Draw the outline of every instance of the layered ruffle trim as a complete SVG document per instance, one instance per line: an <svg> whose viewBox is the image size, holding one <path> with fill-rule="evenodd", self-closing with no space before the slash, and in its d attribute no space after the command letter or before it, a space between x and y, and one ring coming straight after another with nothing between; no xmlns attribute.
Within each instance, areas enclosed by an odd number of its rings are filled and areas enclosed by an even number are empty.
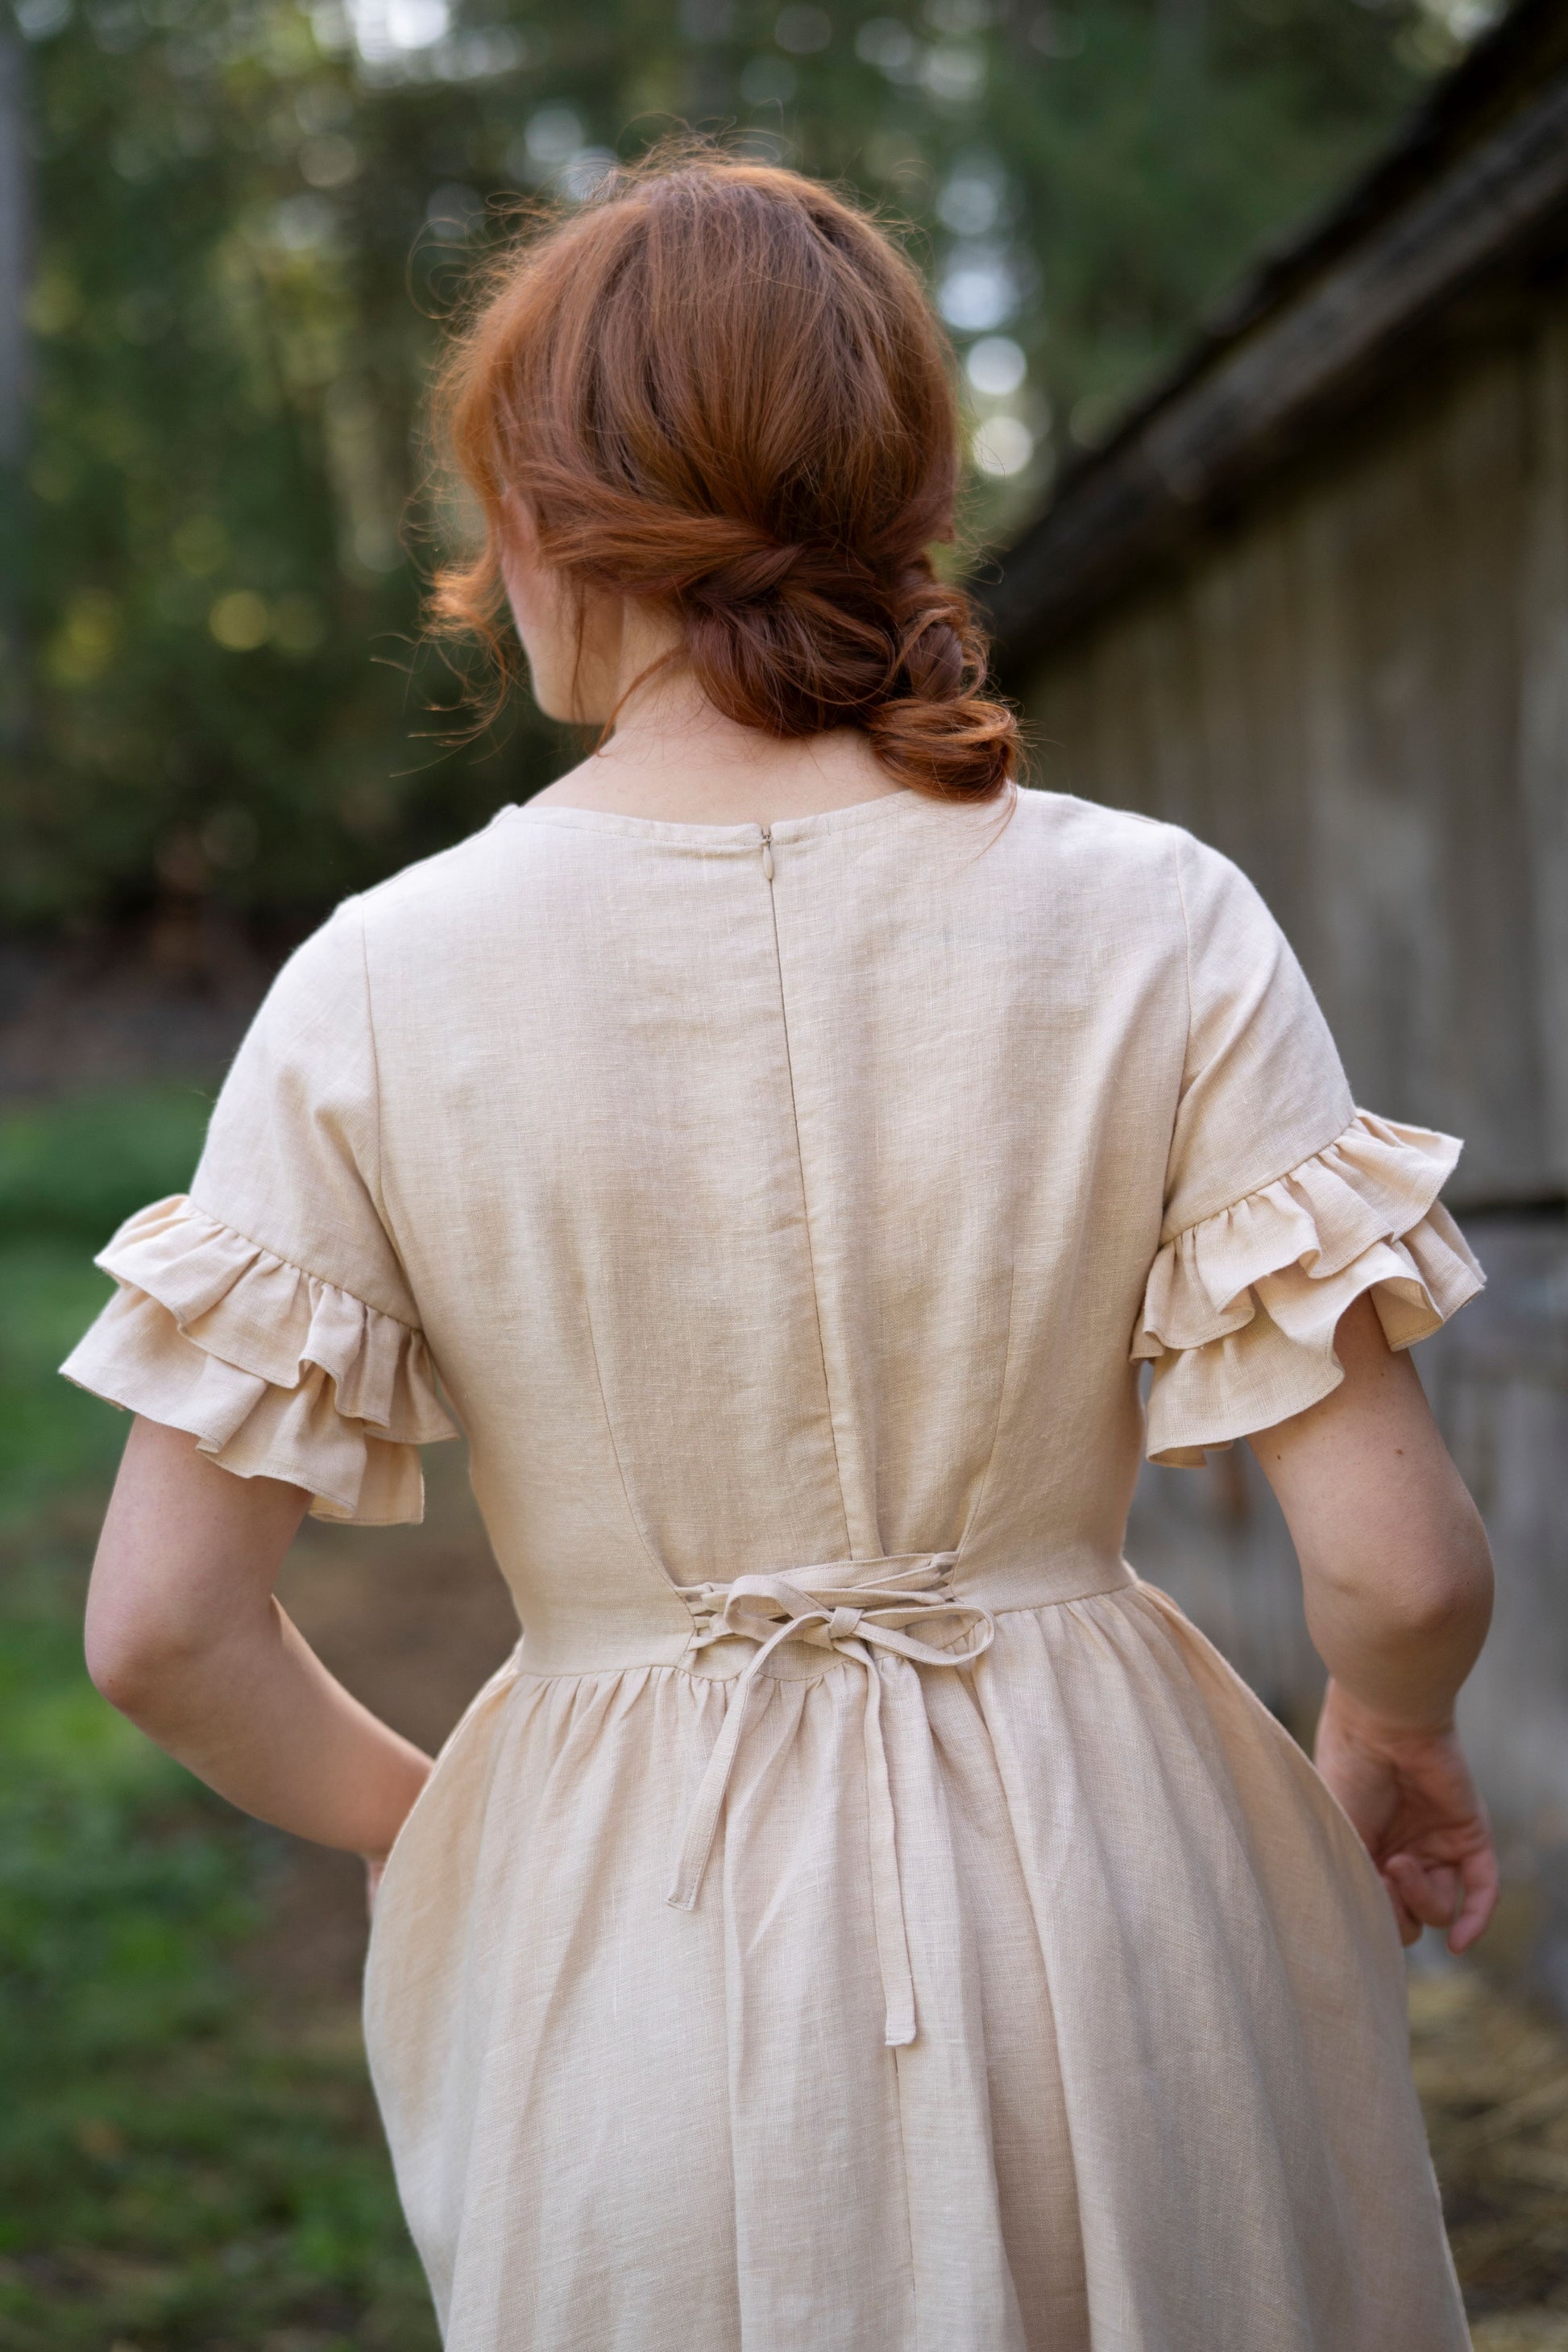
<svg viewBox="0 0 1568 2352"><path fill-rule="evenodd" d="M310 1489L315 1517L373 1526L420 1519L424 1507L418 1446L458 1434L441 1404L421 1331L290 1263L204 1213L185 1196L173 1196L136 1213L96 1260L121 1288L61 1369L68 1379L131 1411L195 1435L200 1450L238 1476L269 1476Z"/></svg>
<svg viewBox="0 0 1568 2352"><path fill-rule="evenodd" d="M1336 1324L1356 1297L1370 1291L1390 1346L1401 1349L1432 1332L1483 1286L1484 1275L1438 1196L1463 1148L1452 1138L1361 1113L1329 1147L1263 1188L1170 1238L1154 1259L1131 1354L1154 1364L1148 1414L1148 1453L1158 1463L1201 1465L1205 1451L1302 1412L1335 1389L1344 1375L1332 1349Z"/></svg>

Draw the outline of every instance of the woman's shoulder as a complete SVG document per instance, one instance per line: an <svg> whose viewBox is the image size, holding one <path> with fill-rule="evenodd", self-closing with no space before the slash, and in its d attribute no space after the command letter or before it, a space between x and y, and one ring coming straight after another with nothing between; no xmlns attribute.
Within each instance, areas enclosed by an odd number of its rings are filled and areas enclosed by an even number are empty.
<svg viewBox="0 0 1568 2352"><path fill-rule="evenodd" d="M324 966L355 953L371 982L401 968L410 973L438 967L451 954L468 951L480 939L512 929L527 899L528 874L541 865L536 845L546 828L518 824L519 806L508 803L479 829L449 846L415 862L342 902L300 952ZM542 872L538 881L548 891L551 877Z"/></svg>
<svg viewBox="0 0 1568 2352"><path fill-rule="evenodd" d="M520 810L514 803L499 809L483 826L452 845L408 865L345 902L367 929L416 919L422 911L437 917L446 908L458 908L482 893L501 868L512 863L525 830L512 824Z"/></svg>
<svg viewBox="0 0 1568 2352"><path fill-rule="evenodd" d="M1021 790L1009 832L1016 833L1016 853L1033 863L1040 889L1088 916L1121 905L1152 913L1158 909L1181 926L1182 866L1187 855L1212 856L1180 827L1149 816L1065 793L1029 787Z"/></svg>
<svg viewBox="0 0 1568 2352"><path fill-rule="evenodd" d="M1027 785L1018 793L1018 813L1029 828L1058 855L1074 856L1115 866L1171 868L1188 856L1226 864L1227 860L1183 826L1164 819L1068 793Z"/></svg>
<svg viewBox="0 0 1568 2352"><path fill-rule="evenodd" d="M1078 894L1152 893L1173 908L1190 929L1197 916L1250 925L1271 920L1256 887L1231 858L1178 824L1063 793L1027 787L1017 796L1026 840L1033 839L1044 866Z"/></svg>

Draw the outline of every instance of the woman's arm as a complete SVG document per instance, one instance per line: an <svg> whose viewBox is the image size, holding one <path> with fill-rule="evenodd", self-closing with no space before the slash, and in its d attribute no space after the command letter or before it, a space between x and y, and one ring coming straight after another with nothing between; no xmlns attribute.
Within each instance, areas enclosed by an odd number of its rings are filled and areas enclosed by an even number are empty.
<svg viewBox="0 0 1568 2352"><path fill-rule="evenodd" d="M268 1478L242 1479L211 1463L186 1434L139 1418L133 1423L100 1538L86 1610L88 1670L100 1691L153 1739L239 1808L298 1835L364 1855L373 1879L430 1770L429 1759L362 1706L322 1666L273 1596L274 1580L310 1499L302 1489Z"/></svg>
<svg viewBox="0 0 1568 2352"><path fill-rule="evenodd" d="M1317 1766L1366 1842L1387 1885L1405 1942L1414 1942L1423 1924L1447 1928L1451 1950L1463 1951L1481 1935L1497 1903L1498 1873L1490 1830L1453 1727L1454 1698L1480 1650L1490 1617L1493 1573L1482 1522L1441 1440L1409 1356L1389 1350L1372 1298L1363 1296L1339 1322L1335 1345L1346 1378L1327 1399L1249 1441L1285 1514L1301 1566L1309 1631L1331 1675L1316 1738Z"/></svg>

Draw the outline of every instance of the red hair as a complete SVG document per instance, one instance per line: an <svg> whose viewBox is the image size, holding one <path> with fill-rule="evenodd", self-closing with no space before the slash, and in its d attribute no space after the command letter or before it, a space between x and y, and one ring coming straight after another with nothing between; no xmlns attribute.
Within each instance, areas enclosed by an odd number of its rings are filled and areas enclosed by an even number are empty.
<svg viewBox="0 0 1568 2352"><path fill-rule="evenodd" d="M702 152L658 156L616 178L605 196L523 240L497 263L471 322L450 351L437 389L437 415L485 519L485 541L474 560L437 572L430 609L437 631L475 634L498 656L503 499L515 495L531 516L542 561L575 587L663 602L679 618L689 667L703 692L726 717L786 739L850 725L865 731L887 769L903 783L941 798L988 799L1011 775L1018 745L1013 713L985 694L985 651L966 594L935 577L928 549L952 537L960 431L947 347L917 276L878 226L826 189L793 173Z"/></svg>

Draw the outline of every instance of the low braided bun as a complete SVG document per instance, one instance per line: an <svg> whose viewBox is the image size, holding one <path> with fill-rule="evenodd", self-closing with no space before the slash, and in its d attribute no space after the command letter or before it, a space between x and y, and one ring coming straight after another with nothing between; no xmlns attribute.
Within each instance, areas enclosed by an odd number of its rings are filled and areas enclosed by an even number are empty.
<svg viewBox="0 0 1568 2352"><path fill-rule="evenodd" d="M967 596L935 574L929 550L952 536L959 435L947 349L918 278L882 233L860 213L800 175L704 152L655 157L598 201L506 255L443 376L440 403L458 458L487 519L487 543L474 562L438 574L432 606L437 627L475 631L496 646L503 500L525 504L544 561L583 590L651 600L675 613L694 679L721 714L784 739L858 728L900 782L938 798L985 799L1002 791L1016 762L1016 726L1007 707L986 695L985 651Z"/></svg>

